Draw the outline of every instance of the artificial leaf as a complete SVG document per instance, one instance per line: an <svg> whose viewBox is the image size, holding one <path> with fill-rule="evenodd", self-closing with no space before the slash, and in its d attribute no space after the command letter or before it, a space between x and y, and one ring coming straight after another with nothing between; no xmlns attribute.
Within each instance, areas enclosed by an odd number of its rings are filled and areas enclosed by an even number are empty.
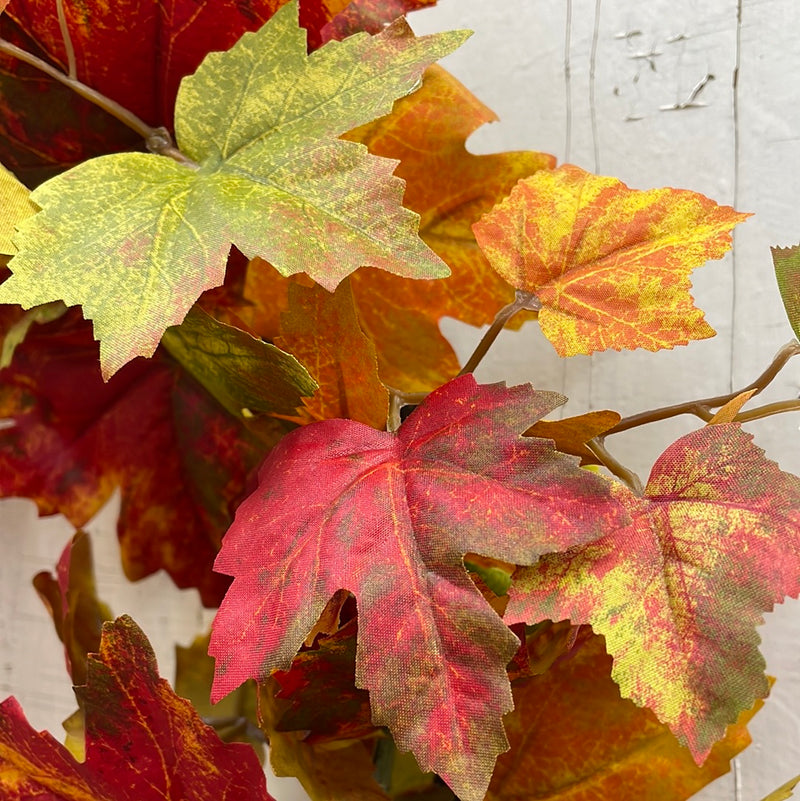
<svg viewBox="0 0 800 801"><path fill-rule="evenodd" d="M717 424L735 422L736 417L743 407L753 396L757 390L750 390L741 393L729 401L716 412L709 421L709 424Z"/></svg>
<svg viewBox="0 0 800 801"><path fill-rule="evenodd" d="M584 414L555 421L543 420L536 423L527 431L526 435L553 439L557 449L562 452L580 456L582 465L599 463L596 457L586 444L590 440L606 432L618 423L621 418L617 412L606 410L590 411Z"/></svg>
<svg viewBox="0 0 800 801"><path fill-rule="evenodd" d="M197 636L188 647L175 646L176 668L174 689L178 695L189 700L204 722L213 727L220 739L226 742L245 742L251 744L259 759L262 764L266 756L265 738L258 725L257 698L256 688L254 682L247 682L216 704L210 704L209 697L214 671L214 661L207 653L209 636Z"/></svg>
<svg viewBox="0 0 800 801"><path fill-rule="evenodd" d="M793 792L794 790L800 782L800 776L796 776L774 791L768 794L762 801L787 801L785 800L793 796Z"/></svg>
<svg viewBox="0 0 800 801"><path fill-rule="evenodd" d="M613 677L624 696L654 711L701 763L738 714L768 692L756 625L762 622L762 613L800 590L800 478L779 470L735 423L703 427L675 442L657 460L642 498L620 487L619 498L626 499L633 523L608 531L600 540L561 554L545 556L536 566L520 569L515 575L506 616L509 622L570 619L573 623L590 623L598 634L603 634L614 661Z"/></svg>
<svg viewBox="0 0 800 801"><path fill-rule="evenodd" d="M49 733L37 733L31 728L13 697L0 704L0 788L5 799L46 799L54 801L160 801L179 798L183 801L207 801L224 798L228 801L270 801L261 768L251 748L240 744L224 744L200 719L188 701L177 696L166 681L159 678L154 653L143 633L127 615L104 625L100 653L89 657L87 685L75 688L86 714L86 760L77 763Z"/></svg>
<svg viewBox="0 0 800 801"><path fill-rule="evenodd" d="M800 339L800 245L784 248L775 247L771 248L772 256L777 282L786 313L795 335Z"/></svg>
<svg viewBox="0 0 800 801"><path fill-rule="evenodd" d="M301 416L301 422L345 417L381 429L385 428L388 405L388 393L378 377L378 367L374 345L364 334L359 324L349 282L343 282L332 295L321 287L305 287L293 282L289 287L288 308L281 318L280 336L276 340L276 344L292 353L309 369L319 387L313 398L305 401Z"/></svg>
<svg viewBox="0 0 800 801"><path fill-rule="evenodd" d="M319 38L322 43L332 39L341 40L360 31L376 34L387 24L410 11L435 5L436 0L355 0L343 4L338 0L337 4L345 6L320 27ZM311 42L315 42L315 37L310 28L309 38Z"/></svg>
<svg viewBox="0 0 800 801"><path fill-rule="evenodd" d="M259 711L261 723L269 738L271 767L277 776L293 776L298 778L306 792L313 801L390 801L373 777L374 769L368 745L360 741L341 741L329 743L307 743L300 732L281 732L276 727L276 722L280 719L284 705L274 694L275 686L273 681L268 680L259 686Z"/></svg>
<svg viewBox="0 0 800 801"><path fill-rule="evenodd" d="M99 649L103 622L114 618L107 605L97 598L91 544L88 534L84 532L77 532L63 551L56 567L56 577L45 571L38 573L33 580L34 587L51 614L59 638L64 645L67 668L73 684L84 684L86 680L87 655Z"/></svg>
<svg viewBox="0 0 800 801"><path fill-rule="evenodd" d="M381 432L347 419L313 423L287 435L267 458L259 473L259 488L239 506L234 524L226 535L214 569L235 577L215 620L209 651L218 661L212 697L219 698L250 677L262 680L274 669L285 669L333 593L345 587L355 594L360 612L355 684L369 691L374 724L389 726L401 750L412 750L424 770L434 770L466 801L482 799L496 755L506 747L500 716L510 708L510 691L504 667L519 647L516 639L482 597L463 567L463 553L478 552L517 564L531 564L539 554L590 541L625 519L625 513L610 497L609 482L576 467L572 459L556 453L548 441L521 437L519 433L562 401L561 395L536 392L529 386L479 385L467 374L431 394L395 433Z"/></svg>
<svg viewBox="0 0 800 801"><path fill-rule="evenodd" d="M438 330L439 319L449 315L476 327L491 322L498 310L514 298L513 289L493 271L474 240L471 225L509 193L519 179L555 165L554 157L536 152L514 152L477 156L468 152L464 142L479 126L497 120L496 115L442 68L434 66L426 71L421 89L396 103L392 114L347 134L345 138L365 143L373 154L400 160L395 174L407 181L404 205L421 215L420 236L451 268L451 276L437 281L408 281L380 270L362 270L353 276L353 287L362 322L378 348L382 377L388 384L409 391L430 391L458 373L458 364L451 347Z"/></svg>
<svg viewBox="0 0 800 801"><path fill-rule="evenodd" d="M659 350L715 335L690 297L690 272L708 260L721 258L731 245L731 229L748 216L689 191L667 188L644 191L632 190L617 179L593 175L569 164L549 172L541 171L519 182L504 200L472 227L478 242L494 269L517 289L535 294L542 305L538 318L542 331L562 357L610 348Z"/></svg>
<svg viewBox="0 0 800 801"><path fill-rule="evenodd" d="M291 415L302 402L302 398L309 396L317 389L317 385L300 362L293 356L243 330L217 320L195 305L189 312L181 325L166 330L162 342L167 350L231 415L244 416L261 413Z"/></svg>
<svg viewBox="0 0 800 801"><path fill-rule="evenodd" d="M180 587L197 586L205 605L217 606L228 582L210 570L222 536L232 517L232 508L244 491L250 472L288 427L276 419L248 425L231 417L169 357L159 353L152 361L130 365L106 384L97 371L97 346L91 336L91 328L74 311L53 323L34 327L16 351L12 366L0 372L0 418L13 419L14 425L0 429L0 497L26 497L35 501L41 514L63 513L76 528L88 523L119 485L122 499L118 528L124 569L130 579L141 578L163 567Z"/></svg>
<svg viewBox="0 0 800 801"><path fill-rule="evenodd" d="M594 801L601 798L617 801L683 801L729 769L729 760L751 742L745 725L755 710L744 714L715 747L703 767L696 766L690 753L650 711L620 697L619 690L610 675L612 659L605 652L603 638L587 632L570 652L543 674L517 683L513 687L515 710L504 720L512 749L500 757L485 801L527 801L532 798L553 801Z"/></svg>
<svg viewBox="0 0 800 801"><path fill-rule="evenodd" d="M10 366L14 352L18 346L25 338L32 325L36 323L42 324L54 321L66 313L67 307L59 301L54 302L34 307L28 311L23 313L6 327L0 348L0 369ZM10 310L11 307L4 307Z"/></svg>
<svg viewBox="0 0 800 801"><path fill-rule="evenodd" d="M375 733L376 729L371 720L368 693L355 687L355 668L357 624L355 618L329 636L318 638L313 647L296 654L288 671L277 671L272 675L278 688L275 697L289 700L290 705L275 722L275 729L281 731L307 731L306 741L312 743L335 739L361 738Z"/></svg>
<svg viewBox="0 0 800 801"><path fill-rule="evenodd" d="M263 255L284 275L305 272L330 290L360 265L372 265L414 278L447 275L447 268L417 236L418 217L401 206L403 183L391 175L395 163L369 155L364 146L338 139L339 134L390 110L392 99L412 91L426 65L456 48L467 36L460 32L416 38L402 20L373 37L363 33L306 55L304 31L298 26L296 2L289 2L257 33L247 33L229 52L209 54L194 75L182 81L176 104L176 135L183 153L197 164L195 170L166 157L138 153L116 154L90 160L42 185L30 196L43 210L23 223L15 240L19 251L10 264L13 275L0 288L0 302L30 306L54 300L81 305L101 344L101 365L106 379L136 355L151 356L167 326L179 324L202 291L222 284L231 242L247 256Z"/></svg>
<svg viewBox="0 0 800 801"><path fill-rule="evenodd" d="M16 178L13 174L0 164L0 255L13 255L16 251L12 241L12 236L16 225L24 219L37 211L37 207L29 200L29 191Z"/></svg>

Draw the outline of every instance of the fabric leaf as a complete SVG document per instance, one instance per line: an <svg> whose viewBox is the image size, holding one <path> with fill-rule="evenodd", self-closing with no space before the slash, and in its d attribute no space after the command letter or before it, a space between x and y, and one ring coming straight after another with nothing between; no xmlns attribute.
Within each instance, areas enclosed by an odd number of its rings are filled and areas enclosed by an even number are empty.
<svg viewBox="0 0 800 801"><path fill-rule="evenodd" d="M238 328L219 322L197 306L193 306L181 325L168 329L162 340L167 351L232 415L241 416L263 413L290 415L301 405L303 397L308 397L317 389L317 385L300 362L293 356L273 345L265 342Z"/></svg>
<svg viewBox="0 0 800 801"><path fill-rule="evenodd" d="M0 255L12 255L17 252L12 242L12 236L16 225L24 219L37 211L37 207L29 200L29 190L19 182L13 174L0 164ZM2 3L0 3L0 13L2 13Z"/></svg>
<svg viewBox="0 0 800 801"><path fill-rule="evenodd" d="M771 248L773 262L778 285L786 313L795 335L800 338L800 245L784 248Z"/></svg>
<svg viewBox="0 0 800 801"><path fill-rule="evenodd" d="M530 386L479 385L467 374L430 395L395 433L377 431L354 421L334 420L311 424L287 435L266 460L259 473L259 488L239 506L235 522L225 537L214 569L235 577L214 622L209 652L218 660L212 697L217 699L251 677L263 681L273 669L286 669L331 596L343 587L356 595L359 615L356 685L369 691L374 724L389 726L401 750L412 750L424 770L436 770L464 801L481 801L497 754L506 748L501 719L512 703L505 668L519 643L475 587L462 564L466 552L482 553L518 564L530 564L541 554L591 540L625 519L625 512L611 499L607 480L579 469L570 458L556 453L548 441L519 436L533 421L563 401L559 395L535 392Z"/></svg>
<svg viewBox="0 0 800 801"><path fill-rule="evenodd" d="M689 272L708 260L721 258L731 245L731 229L748 216L689 191L667 188L644 191L632 190L617 179L593 175L569 164L549 172L542 171L519 182L507 198L472 227L479 244L494 268L515 288L536 294L542 305L538 323L561 357L611 348L659 350L715 335L690 296Z"/></svg>
<svg viewBox="0 0 800 801"><path fill-rule="evenodd" d="M605 651L603 638L589 633L543 674L513 685L515 710L504 720L512 749L500 757L485 801L595 801L600 798L621 801L684 801L714 779L730 770L729 760L751 743L745 724L755 710L744 713L715 748L704 765L698 768L689 752L652 713L620 697L619 690L610 675L612 661Z"/></svg>
<svg viewBox="0 0 800 801"><path fill-rule="evenodd" d="M394 99L413 90L425 66L458 47L467 34L454 32L416 39L402 19L376 36L360 34L307 55L303 30L298 26L296 2L290 2L256 33L246 33L229 52L209 54L194 75L183 80L176 100L177 145L200 166L194 170L165 157L138 153L117 154L90 160L42 185L30 197L43 210L23 223L15 240L19 252L9 265L14 275L0 287L0 302L30 306L54 300L81 305L101 344L101 365L106 379L136 355L151 356L167 326L179 324L202 291L222 284L231 242L248 256L262 255L284 275L305 272L329 289L361 265L371 265L412 277L435 277L447 274L447 267L417 237L418 217L401 206L403 183L391 175L395 163L370 156L363 146L337 139L342 132L388 112Z"/></svg>
<svg viewBox="0 0 800 801"><path fill-rule="evenodd" d="M49 733L37 733L31 728L13 697L0 704L0 790L7 801L44 798L54 801L161 801L176 798L186 801L271 801L258 760L248 745L222 743L210 727L203 723L188 701L176 695L165 680L159 678L153 650L142 632L127 615L104 625L100 652L89 657L87 685L75 688L86 715L86 760L78 763Z"/></svg>
<svg viewBox="0 0 800 801"><path fill-rule="evenodd" d="M604 637L614 661L613 677L624 696L650 708L702 762L728 725L768 691L756 628L764 612L800 590L800 478L780 471L736 424L710 425L678 440L655 463L643 498L621 489L633 519L631 525L612 530L595 542L561 554L545 556L537 565L516 571L506 615L507 622L570 619L574 624L588 623Z"/></svg>

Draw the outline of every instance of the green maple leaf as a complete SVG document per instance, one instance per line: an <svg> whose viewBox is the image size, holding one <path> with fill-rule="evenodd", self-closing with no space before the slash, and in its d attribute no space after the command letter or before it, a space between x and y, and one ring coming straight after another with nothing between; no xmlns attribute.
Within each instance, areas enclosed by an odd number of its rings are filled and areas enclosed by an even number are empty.
<svg viewBox="0 0 800 801"><path fill-rule="evenodd" d="M362 264L411 277L429 278L447 275L447 266L417 237L418 217L401 206L404 183L391 175L397 162L371 156L363 145L337 139L340 134L389 112L395 99L414 90L425 67L460 45L469 33L451 32L417 39L402 19L374 37L361 33L306 55L305 31L298 26L296 1L287 4L258 32L245 34L229 52L209 54L194 75L183 80L176 101L176 136L179 149L198 166L195 170L165 157L138 153L117 154L90 160L42 185L30 197L43 210L22 224L15 241L19 253L10 263L13 274L0 289L0 302L30 306L56 300L83 305L84 316L93 320L105 379L136 355L151 356L166 328L180 322L201 292L222 283L231 242L248 256L262 256L286 276L303 271L330 290Z"/></svg>

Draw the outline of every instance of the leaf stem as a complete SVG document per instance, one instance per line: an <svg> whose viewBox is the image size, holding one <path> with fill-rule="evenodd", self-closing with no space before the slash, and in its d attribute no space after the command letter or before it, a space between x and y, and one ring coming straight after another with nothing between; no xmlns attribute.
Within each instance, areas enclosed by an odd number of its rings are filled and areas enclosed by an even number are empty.
<svg viewBox="0 0 800 801"><path fill-rule="evenodd" d="M481 339L474 351L457 376L473 373L488 352L500 333L511 318L520 311L525 310L537 312L541 309L541 304L537 297L532 293L517 290L515 300L498 311L493 321Z"/></svg>
<svg viewBox="0 0 800 801"><path fill-rule="evenodd" d="M635 414L625 418L602 435L601 439L639 426L685 414L692 414L707 422L711 417L711 409L721 407L742 393L752 391L757 394L764 390L777 376L789 360L800 353L800 342L793 340L782 347L767 368L752 382L745 387L723 395L685 402ZM795 401L787 401L780 404L771 404L760 409L741 413L734 418L740 423L763 416L800 408ZM749 416L762 410L767 410L757 416Z"/></svg>
<svg viewBox="0 0 800 801"><path fill-rule="evenodd" d="M67 23L63 4L63 0L56 0L58 21L64 44L67 58L68 68L67 74L70 79L77 80L77 70L75 53Z"/></svg>
<svg viewBox="0 0 800 801"><path fill-rule="evenodd" d="M404 406L409 405L416 405L422 402L430 394L426 392L409 393L387 386L386 388L389 393L389 409L387 419L387 431L395 433L402 423L402 418L401 411Z"/></svg>
<svg viewBox="0 0 800 801"><path fill-rule="evenodd" d="M643 483L637 474L624 466L614 457L609 452L599 438L595 438L586 442L586 445L602 464L615 476L621 480L636 493L641 495L644 490Z"/></svg>
<svg viewBox="0 0 800 801"><path fill-rule="evenodd" d="M153 128L128 109L106 96L29 52L0 37L0 51L34 67L55 80L67 86L77 94L99 107L137 133L145 140L148 150L158 155L166 156L190 168L197 169L199 165L189 159L175 147L166 128ZM70 71L74 66L74 52L72 53ZM67 48L69 58L71 41ZM69 42L68 33L64 43Z"/></svg>

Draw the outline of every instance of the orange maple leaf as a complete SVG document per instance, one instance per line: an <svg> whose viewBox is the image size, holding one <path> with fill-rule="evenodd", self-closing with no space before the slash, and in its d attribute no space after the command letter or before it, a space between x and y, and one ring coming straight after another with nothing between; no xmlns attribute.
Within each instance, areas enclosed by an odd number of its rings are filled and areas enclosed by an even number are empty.
<svg viewBox="0 0 800 801"><path fill-rule="evenodd" d="M749 216L693 192L669 188L642 191L630 189L618 179L593 175L571 164L552 171L541 171L519 182L505 199L473 226L476 239L495 270L515 288L533 293L542 304L538 323L561 357L589 353L599 350L643 348L654 351L716 334L703 318L703 312L695 307L690 292L690 271L708 260L721 258L731 245L731 228Z"/></svg>

